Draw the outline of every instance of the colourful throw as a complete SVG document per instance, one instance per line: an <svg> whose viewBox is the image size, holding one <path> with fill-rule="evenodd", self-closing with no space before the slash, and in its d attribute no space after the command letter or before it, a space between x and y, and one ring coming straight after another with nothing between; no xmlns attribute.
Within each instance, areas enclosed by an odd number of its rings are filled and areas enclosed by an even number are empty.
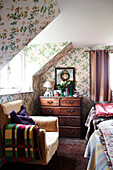
<svg viewBox="0 0 113 170"><path fill-rule="evenodd" d="M36 160L37 159L41 159L41 156L39 146L37 139L37 132L39 128L38 126L34 125L15 124L13 124L9 123L11 124L5 124L3 131L3 146L4 158L4 162L32 162Z"/></svg>

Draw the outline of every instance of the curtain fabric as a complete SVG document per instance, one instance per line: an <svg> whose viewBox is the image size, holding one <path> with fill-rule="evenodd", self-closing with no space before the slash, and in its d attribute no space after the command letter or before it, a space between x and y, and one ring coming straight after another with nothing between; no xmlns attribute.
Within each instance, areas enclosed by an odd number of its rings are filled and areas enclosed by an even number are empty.
<svg viewBox="0 0 113 170"><path fill-rule="evenodd" d="M109 51L107 50L97 50L93 51L90 51L90 99L94 101L111 101L111 91L110 87L109 72Z"/></svg>

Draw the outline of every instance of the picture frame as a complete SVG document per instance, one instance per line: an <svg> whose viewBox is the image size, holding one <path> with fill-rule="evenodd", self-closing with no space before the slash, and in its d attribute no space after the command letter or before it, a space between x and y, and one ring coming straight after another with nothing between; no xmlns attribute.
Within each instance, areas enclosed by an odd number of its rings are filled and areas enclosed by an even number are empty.
<svg viewBox="0 0 113 170"><path fill-rule="evenodd" d="M74 82L75 82L75 68L73 67L58 67L56 68L55 69L55 84L54 89L58 89L58 84L61 84L68 80L70 80Z"/></svg>

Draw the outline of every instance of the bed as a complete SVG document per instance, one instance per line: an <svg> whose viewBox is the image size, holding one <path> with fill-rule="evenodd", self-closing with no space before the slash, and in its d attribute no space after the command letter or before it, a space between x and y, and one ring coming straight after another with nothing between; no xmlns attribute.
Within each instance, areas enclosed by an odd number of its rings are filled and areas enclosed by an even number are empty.
<svg viewBox="0 0 113 170"><path fill-rule="evenodd" d="M96 110L95 107L92 107L90 111L85 124L88 128L87 132L86 137L87 144L85 152L84 157L89 159L88 166L87 165L87 170L108 170L113 169L113 161L112 163L113 156L113 152L112 154L113 148L112 144L113 138L113 117L112 115L108 116L98 116L95 114ZM110 154L111 154L109 157L109 149L111 149ZM108 147L110 148L107 148L107 144L108 144ZM112 146L109 147L109 145L110 145ZM104 131L101 131L103 130L104 128ZM110 133L107 132L110 131ZM106 142L108 142L109 139L109 143ZM107 128L107 131L105 131L106 130Z"/></svg>

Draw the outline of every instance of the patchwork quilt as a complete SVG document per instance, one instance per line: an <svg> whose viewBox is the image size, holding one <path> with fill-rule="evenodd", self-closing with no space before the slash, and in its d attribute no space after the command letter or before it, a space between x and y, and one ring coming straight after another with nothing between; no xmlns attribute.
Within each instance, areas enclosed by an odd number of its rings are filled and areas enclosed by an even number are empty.
<svg viewBox="0 0 113 170"><path fill-rule="evenodd" d="M113 167L112 168L108 165L108 161L106 157L106 155L104 151L105 151L103 145L101 141L101 132L99 130L95 130L93 134L91 136L87 144L87 145L84 156L85 158L89 158L88 167L87 165L87 170L111 170Z"/></svg>
<svg viewBox="0 0 113 170"><path fill-rule="evenodd" d="M39 127L35 125L31 125L17 124L12 124L10 123L5 125L3 131L3 146L4 162L33 162L33 161L41 159L41 155L39 145L37 138L37 134Z"/></svg>
<svg viewBox="0 0 113 170"><path fill-rule="evenodd" d="M104 151L108 161L108 165L111 167L113 167L113 120L106 120L108 121L101 122L98 126L99 130L101 133L101 140L103 144L104 148Z"/></svg>

